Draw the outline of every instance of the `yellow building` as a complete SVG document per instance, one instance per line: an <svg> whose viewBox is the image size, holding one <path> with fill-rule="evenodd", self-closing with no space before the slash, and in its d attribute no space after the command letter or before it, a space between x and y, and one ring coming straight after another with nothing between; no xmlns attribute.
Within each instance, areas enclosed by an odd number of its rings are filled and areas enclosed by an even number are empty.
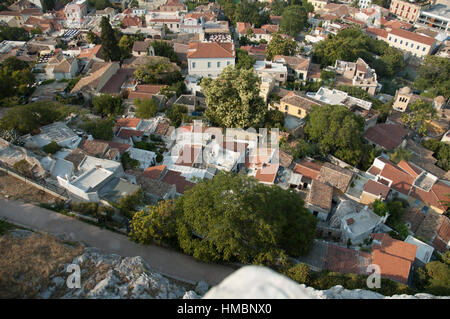
<svg viewBox="0 0 450 319"><path fill-rule="evenodd" d="M280 104L275 107L286 115L290 115L299 118L303 119L310 111L314 105L320 105L320 104L306 97L298 95L293 92L291 92L280 100Z"/></svg>
<svg viewBox="0 0 450 319"><path fill-rule="evenodd" d="M308 2L312 4L314 8L315 13L316 12L323 9L329 2L328 0L308 0Z"/></svg>

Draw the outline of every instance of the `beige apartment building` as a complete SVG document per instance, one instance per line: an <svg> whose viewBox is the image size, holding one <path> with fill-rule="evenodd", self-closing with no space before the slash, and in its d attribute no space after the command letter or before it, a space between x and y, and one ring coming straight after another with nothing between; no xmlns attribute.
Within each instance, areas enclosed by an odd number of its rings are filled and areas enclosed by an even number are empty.
<svg viewBox="0 0 450 319"><path fill-rule="evenodd" d="M407 52L411 53L411 55L418 58L422 58L427 55L431 54L436 44L436 40L430 37L421 35L408 31L400 29L393 29L388 32L387 38L385 41L391 46Z"/></svg>
<svg viewBox="0 0 450 319"><path fill-rule="evenodd" d="M416 21L420 14L423 5L428 3L425 1L421 3L412 3L408 1L398 0L392 0L389 10L390 13L396 16L400 19L404 20L410 23L414 23Z"/></svg>

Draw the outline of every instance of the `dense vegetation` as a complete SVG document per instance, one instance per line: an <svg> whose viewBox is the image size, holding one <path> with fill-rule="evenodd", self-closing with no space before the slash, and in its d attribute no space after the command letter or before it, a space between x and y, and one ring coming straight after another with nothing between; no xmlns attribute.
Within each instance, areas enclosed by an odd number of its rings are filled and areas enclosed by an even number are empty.
<svg viewBox="0 0 450 319"><path fill-rule="evenodd" d="M104 116L122 115L124 111L123 101L121 97L109 95L110 94L103 94L93 98L93 102L94 112L99 115Z"/></svg>
<svg viewBox="0 0 450 319"><path fill-rule="evenodd" d="M450 295L450 251L446 251L439 260L433 261L426 264L425 266L418 268L414 274L414 278L413 282L417 289L421 291L435 295L448 296Z"/></svg>
<svg viewBox="0 0 450 319"><path fill-rule="evenodd" d="M414 87L420 90L425 91L425 89L430 97L435 97L439 95L443 95L447 100L450 96L450 60L446 58L434 56L426 56L423 62L420 66L418 70L418 75L414 82Z"/></svg>
<svg viewBox="0 0 450 319"><path fill-rule="evenodd" d="M230 66L225 68L217 79L204 78L201 83L202 91L206 97L206 103L208 107L205 114L209 120L223 127L231 127L246 128L251 127L258 128L263 124L266 108L263 100L259 95L258 84L259 80L256 74L251 70L233 68Z"/></svg>
<svg viewBox="0 0 450 319"><path fill-rule="evenodd" d="M336 60L341 60L354 62L359 58L364 59L371 67L375 69L378 76L382 76L391 77L405 66L402 52L397 49L390 47L386 42L373 39L358 28L348 28L338 32L337 36L331 36L327 39L318 43L314 49L314 56L317 61L322 67L330 65L334 65Z"/></svg>
<svg viewBox="0 0 450 319"><path fill-rule="evenodd" d="M150 84L162 84L171 85L175 83L183 80L181 73L176 65L164 57L152 57L147 64L140 66L136 69L135 74L136 78L143 83Z"/></svg>
<svg viewBox="0 0 450 319"><path fill-rule="evenodd" d="M80 128L86 131L87 133L92 135L95 139L108 140L112 140L114 133L113 129L114 127L114 120L105 118L105 119L88 120L84 121L84 123L80 125Z"/></svg>
<svg viewBox="0 0 450 319"><path fill-rule="evenodd" d="M313 107L312 111L307 115L306 120L305 133L307 141L317 143L320 153L324 156L327 154L332 154L347 163L365 169L369 167L373 161L375 154L374 149L363 142L364 124L363 118L351 112L347 107L340 105L326 105Z"/></svg>
<svg viewBox="0 0 450 319"><path fill-rule="evenodd" d="M26 62L20 60L15 57L9 57L0 63L0 106L11 106L23 101L32 93L34 89L32 85L35 81L35 77L31 70L30 65Z"/></svg>
<svg viewBox="0 0 450 319"><path fill-rule="evenodd" d="M101 30L101 35L102 49L103 59L106 61L119 61L121 57L121 52L118 44L118 40L114 31L107 17L102 17L100 24Z"/></svg>
<svg viewBox="0 0 450 319"><path fill-rule="evenodd" d="M282 55L293 56L298 52L298 44L295 40L287 38L284 39L278 34L273 35L271 40L267 46L266 51L266 60L272 60L274 56L278 55Z"/></svg>
<svg viewBox="0 0 450 319"><path fill-rule="evenodd" d="M25 29L17 27L12 27L0 25L0 42L4 40L19 41L27 41L31 38L29 34Z"/></svg>
<svg viewBox="0 0 450 319"><path fill-rule="evenodd" d="M432 104L421 99L409 104L407 113L402 114L402 122L412 130L416 130L420 135L426 135L427 131L428 131L427 126L427 122L432 119L436 117L436 111Z"/></svg>
<svg viewBox="0 0 450 319"><path fill-rule="evenodd" d="M149 243L155 240L159 242L176 242L183 251L202 261L235 261L246 263L273 265L279 262L285 263L287 255L296 257L305 254L311 249L315 233L316 219L305 209L303 200L293 191L284 190L276 186L265 186L250 177L221 172L214 179L200 181L192 188L187 190L175 203L169 202L150 208L150 212L144 211L135 214L131 222L131 238L142 243Z"/></svg>
<svg viewBox="0 0 450 319"><path fill-rule="evenodd" d="M136 115L138 118L142 118L147 119L152 117L156 115L158 108L157 103L152 99L135 99L134 104L136 108Z"/></svg>
<svg viewBox="0 0 450 319"><path fill-rule="evenodd" d="M428 139L423 142L423 146L430 150L434 152L433 156L438 160L436 164L441 168L446 171L450 170L450 145L443 142L441 142L435 139Z"/></svg>

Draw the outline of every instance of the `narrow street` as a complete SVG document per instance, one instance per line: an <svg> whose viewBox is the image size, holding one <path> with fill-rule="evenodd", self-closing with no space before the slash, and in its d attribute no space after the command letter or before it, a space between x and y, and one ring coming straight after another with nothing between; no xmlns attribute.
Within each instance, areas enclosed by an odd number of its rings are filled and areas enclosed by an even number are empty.
<svg viewBox="0 0 450 319"><path fill-rule="evenodd" d="M123 256L140 256L144 258L152 268L162 274L175 279L192 283L202 280L206 281L210 285L216 285L235 270L231 268L223 265L201 263L197 261L192 257L167 249L157 246L150 245L146 246L131 241L126 236L82 222L78 220L31 204L27 204L17 201L0 198L0 219L6 218L7 221L36 231L45 232L52 234L64 234L74 241L82 242L89 246L95 247L107 253L114 253Z"/></svg>

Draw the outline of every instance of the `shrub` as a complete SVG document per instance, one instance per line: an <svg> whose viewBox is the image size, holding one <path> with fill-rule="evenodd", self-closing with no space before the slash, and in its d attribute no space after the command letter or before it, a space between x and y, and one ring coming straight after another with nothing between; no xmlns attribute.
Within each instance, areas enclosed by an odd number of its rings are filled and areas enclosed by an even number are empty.
<svg viewBox="0 0 450 319"><path fill-rule="evenodd" d="M59 151L62 147L58 145L55 141L51 141L49 144L45 145L42 149L45 153L49 154L53 154Z"/></svg>
<svg viewBox="0 0 450 319"><path fill-rule="evenodd" d="M303 263L299 263L292 267L287 270L286 275L297 282L303 284L307 284L310 282L311 276L309 267L305 264Z"/></svg>

